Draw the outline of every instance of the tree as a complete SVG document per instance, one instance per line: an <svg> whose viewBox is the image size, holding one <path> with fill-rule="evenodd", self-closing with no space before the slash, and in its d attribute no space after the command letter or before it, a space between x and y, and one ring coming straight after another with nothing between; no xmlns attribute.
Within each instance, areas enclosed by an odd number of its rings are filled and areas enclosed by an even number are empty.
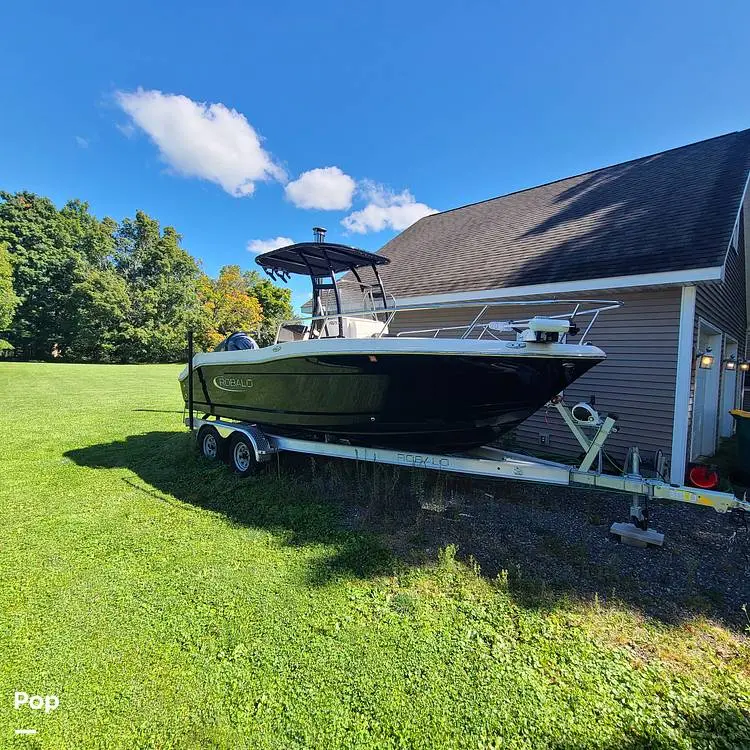
<svg viewBox="0 0 750 750"><path fill-rule="evenodd" d="M102 270L91 268L73 284L72 301L76 311L74 330L68 353L71 357L92 361L122 361L127 359L127 344L124 333L131 307L127 286L123 278L110 267Z"/></svg>
<svg viewBox="0 0 750 750"><path fill-rule="evenodd" d="M202 305L202 323L197 341L202 348L212 349L232 332L243 330L257 334L263 320L263 309L258 299L248 293L248 286L238 265L229 265L221 268L218 278L214 280L203 274L199 286L199 295Z"/></svg>
<svg viewBox="0 0 750 750"><path fill-rule="evenodd" d="M87 261L73 241L70 229L50 200L25 192L10 194L2 192L0 196L0 241L8 244L14 267L13 280L15 292L20 299L10 337L12 342L20 345L32 356L49 356L53 346L64 352L69 342L71 323L70 297L74 278Z"/></svg>
<svg viewBox="0 0 750 750"><path fill-rule="evenodd" d="M123 338L126 343L123 355L133 361L175 361L183 358L187 329L196 327L200 320L200 304L198 293L199 268L194 258L180 246L181 237L172 226L161 231L158 222L139 210L134 219L125 219L115 234L114 263L127 286L130 303L130 311L124 327Z"/></svg>
<svg viewBox="0 0 750 750"><path fill-rule="evenodd" d="M268 279L261 276L258 271L246 271L243 275L248 293L257 299L261 306L263 319L257 333L258 343L263 346L273 343L279 324L284 321L291 320L294 316L291 300L291 289L277 286Z"/></svg>
<svg viewBox="0 0 750 750"><path fill-rule="evenodd" d="M0 332L5 331L9 329L19 300L13 289L13 271L7 242L0 242Z"/></svg>
<svg viewBox="0 0 750 750"><path fill-rule="evenodd" d="M67 236L67 241L72 250L79 254L89 264L94 268L102 270L113 267L113 255L115 244L114 233L117 229L117 224L113 219L106 217L101 221L89 213L89 204L76 199L67 202L60 212L61 225Z"/></svg>
<svg viewBox="0 0 750 750"><path fill-rule="evenodd" d="M162 227L142 210L118 223L108 217L100 220L90 213L88 204L77 199L68 201L59 211L49 199L28 192L0 193L0 331L5 330L11 343L33 357L48 357L54 352L66 358L102 361L176 361L184 358L187 329L195 329L203 346L210 347L233 330L248 329L264 343L272 339L276 319L291 317L290 294L252 272L243 273L238 266L226 266L215 281L202 274L196 260L182 247L180 234L172 227Z"/></svg>

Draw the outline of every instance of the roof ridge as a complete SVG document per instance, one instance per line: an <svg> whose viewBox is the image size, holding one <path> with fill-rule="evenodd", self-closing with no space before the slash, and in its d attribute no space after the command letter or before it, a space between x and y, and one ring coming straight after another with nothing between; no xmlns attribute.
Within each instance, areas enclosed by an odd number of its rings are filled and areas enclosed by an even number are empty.
<svg viewBox="0 0 750 750"><path fill-rule="evenodd" d="M600 167L535 185L520 189L496 196L455 207L423 217L420 222L455 211L508 197L555 184L568 180L592 174L616 167L627 165L675 151L699 145L707 142L741 134L750 133L750 128L742 130L733 131L679 146L666 149L653 153Z"/></svg>

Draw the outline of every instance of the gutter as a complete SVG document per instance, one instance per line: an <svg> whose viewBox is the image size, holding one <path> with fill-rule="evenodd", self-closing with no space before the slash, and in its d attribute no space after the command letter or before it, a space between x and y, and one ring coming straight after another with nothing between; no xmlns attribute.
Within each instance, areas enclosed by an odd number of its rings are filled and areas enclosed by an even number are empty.
<svg viewBox="0 0 750 750"><path fill-rule="evenodd" d="M684 286L702 282L719 281L723 279L724 266L718 266L680 271L609 277L562 282L492 289L398 297L399 304L426 304L493 299L529 297L538 295L551 296L559 294L612 289L629 289L660 286Z"/></svg>

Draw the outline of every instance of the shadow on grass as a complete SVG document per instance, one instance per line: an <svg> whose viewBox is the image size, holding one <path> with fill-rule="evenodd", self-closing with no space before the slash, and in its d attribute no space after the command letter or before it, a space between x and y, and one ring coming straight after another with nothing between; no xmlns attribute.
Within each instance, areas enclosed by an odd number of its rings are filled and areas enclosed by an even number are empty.
<svg viewBox="0 0 750 750"><path fill-rule="evenodd" d="M136 408L131 411L136 412L160 413L177 414L184 414L183 410L154 409L142 408Z"/></svg>
<svg viewBox="0 0 750 750"><path fill-rule="evenodd" d="M127 468L145 483L137 488L165 502L179 501L223 515L233 523L276 531L292 545L327 544L335 552L308 572L311 585L321 585L338 576L368 577L394 572L402 565L434 563L440 549L454 544L462 559L474 559L487 579L501 575L520 606L551 610L561 598L620 601L666 623L674 624L697 615L716 617L741 630L748 624L741 606L750 600L748 531L731 516L677 503L652 508L656 528L666 533L665 547L642 550L619 545L609 537L609 524L627 516L629 497L510 482L480 480L418 470L283 453L261 468L257 475L243 481L221 464L212 464L198 455L193 439L186 433L152 432L71 451L65 455L79 465L97 468Z"/></svg>
<svg viewBox="0 0 750 750"><path fill-rule="evenodd" d="M325 498L320 481L301 481L298 476L276 472L276 462L260 467L257 476L246 479L235 477L224 464L210 462L198 455L193 439L187 433L152 432L130 436L124 440L69 451L65 455L79 465L94 468L127 468L145 482L143 486L124 477L123 482L161 501L174 505L174 499L222 515L235 524L267 529L281 534L289 545L328 544L337 551L309 573L311 583L321 585L340 575L368 577L388 572L392 569L392 556L374 534L344 529L345 505L337 498Z"/></svg>
<svg viewBox="0 0 750 750"><path fill-rule="evenodd" d="M712 701L702 710L688 716L675 716L673 720L675 731L667 737L662 727L632 727L627 729L627 734L607 744L580 742L561 742L549 746L551 750L634 750L671 750L676 747L682 747L732 750L750 747L750 714L740 706L729 706Z"/></svg>

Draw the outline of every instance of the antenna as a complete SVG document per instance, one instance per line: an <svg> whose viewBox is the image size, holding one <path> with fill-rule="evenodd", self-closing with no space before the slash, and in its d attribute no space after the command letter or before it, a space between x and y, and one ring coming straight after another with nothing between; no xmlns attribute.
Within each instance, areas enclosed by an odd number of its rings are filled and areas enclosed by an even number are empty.
<svg viewBox="0 0 750 750"><path fill-rule="evenodd" d="M321 227L313 227L314 241L321 244L325 242L326 229Z"/></svg>

